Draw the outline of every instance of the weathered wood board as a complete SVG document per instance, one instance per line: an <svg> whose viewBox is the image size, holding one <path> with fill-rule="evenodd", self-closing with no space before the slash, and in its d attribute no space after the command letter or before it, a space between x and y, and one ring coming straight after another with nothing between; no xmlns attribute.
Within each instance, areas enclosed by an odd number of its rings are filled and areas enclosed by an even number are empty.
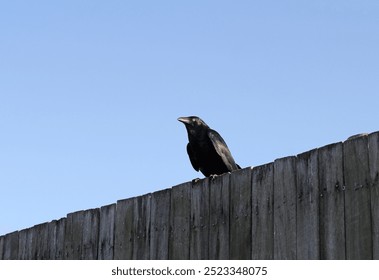
<svg viewBox="0 0 379 280"><path fill-rule="evenodd" d="M369 150L369 160L370 178L371 200L371 209L372 217L371 215L372 225L372 232L373 254L373 259L379 260L379 132L369 134L368 140Z"/></svg>
<svg viewBox="0 0 379 280"><path fill-rule="evenodd" d="M320 208L320 258L332 260L342 259L346 259L345 244L345 223L344 219L345 213L344 200L345 190L344 192L343 171L343 147L342 143L336 143L318 149L318 159L319 165L318 170L319 174Z"/></svg>
<svg viewBox="0 0 379 280"><path fill-rule="evenodd" d="M152 193L151 202L151 216L150 239L150 259L159 260L167 260L169 255L169 244L170 222L170 211L171 193L171 189L164 190Z"/></svg>
<svg viewBox="0 0 379 280"><path fill-rule="evenodd" d="M116 208L116 204L112 204L110 205L104 206L100 208L100 221L99 228L98 259L105 260L111 260L114 258L115 236L115 230Z"/></svg>
<svg viewBox="0 0 379 280"><path fill-rule="evenodd" d="M209 259L209 180L210 179L206 178L193 183L191 190L191 214L190 245L190 259L200 260Z"/></svg>
<svg viewBox="0 0 379 280"><path fill-rule="evenodd" d="M116 209L115 230L115 235L114 260L129 260L133 258L133 249L134 229L133 225L134 205L134 198L122 200L117 201Z"/></svg>
<svg viewBox="0 0 379 280"><path fill-rule="evenodd" d="M251 258L258 260L269 260L274 258L274 208L273 194L274 180L274 167L273 163L268 164L256 167L252 170L252 254Z"/></svg>
<svg viewBox="0 0 379 280"><path fill-rule="evenodd" d="M372 232L371 207L369 170L368 147L368 140L366 136L365 136L346 141L343 146L344 152L344 177L346 190L345 193L345 214L346 236L346 259L372 259L373 255Z"/></svg>
<svg viewBox="0 0 379 280"><path fill-rule="evenodd" d="M229 241L230 233L229 235L230 225L229 209L230 203L229 199L230 197L230 174L224 174L226 175L216 177L209 182L209 195L210 199L209 220L209 259L218 259L225 260L229 259L230 251Z"/></svg>
<svg viewBox="0 0 379 280"><path fill-rule="evenodd" d="M279 159L274 162L274 239L274 259L280 259L289 260L296 259L296 179L296 157L288 157Z"/></svg>
<svg viewBox="0 0 379 280"><path fill-rule="evenodd" d="M320 258L319 229L319 193L318 170L318 150L316 149L297 156L296 165L296 183L297 189L296 196L297 200L296 211L296 236L297 240L296 245L296 258L302 260L316 260Z"/></svg>
<svg viewBox="0 0 379 280"><path fill-rule="evenodd" d="M252 222L251 216L252 212L251 205L252 198L251 197L251 168L249 167L231 173L230 178L230 255L230 259L251 259L252 232L251 228Z"/></svg>
<svg viewBox="0 0 379 280"><path fill-rule="evenodd" d="M173 187L171 191L170 216L170 224L169 247L169 259L173 259L177 260L190 258L190 231L191 203L191 190L192 184L193 183L189 182Z"/></svg>

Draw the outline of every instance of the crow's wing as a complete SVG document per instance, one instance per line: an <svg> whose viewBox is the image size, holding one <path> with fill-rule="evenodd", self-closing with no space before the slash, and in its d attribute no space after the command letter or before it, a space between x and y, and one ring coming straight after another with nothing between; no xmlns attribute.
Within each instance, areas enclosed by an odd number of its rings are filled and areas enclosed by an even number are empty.
<svg viewBox="0 0 379 280"><path fill-rule="evenodd" d="M233 171L234 170L239 169L236 164L227 145L223 139L217 131L210 129L209 130L208 135L211 140L216 151L218 155L219 155L229 171Z"/></svg>
<svg viewBox="0 0 379 280"><path fill-rule="evenodd" d="M189 156L190 161L193 167L196 171L199 171L199 166L198 161L194 152L193 151L191 146L189 142L187 145L187 152Z"/></svg>

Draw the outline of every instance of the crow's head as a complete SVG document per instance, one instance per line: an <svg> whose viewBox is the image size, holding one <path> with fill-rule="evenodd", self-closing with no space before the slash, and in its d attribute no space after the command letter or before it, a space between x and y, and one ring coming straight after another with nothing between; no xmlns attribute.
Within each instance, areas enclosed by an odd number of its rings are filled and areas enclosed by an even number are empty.
<svg viewBox="0 0 379 280"><path fill-rule="evenodd" d="M192 116L188 117L182 117L178 118L178 121L182 122L185 126L187 130L189 139L190 138L201 138L205 137L209 128L208 126L203 120L196 116Z"/></svg>

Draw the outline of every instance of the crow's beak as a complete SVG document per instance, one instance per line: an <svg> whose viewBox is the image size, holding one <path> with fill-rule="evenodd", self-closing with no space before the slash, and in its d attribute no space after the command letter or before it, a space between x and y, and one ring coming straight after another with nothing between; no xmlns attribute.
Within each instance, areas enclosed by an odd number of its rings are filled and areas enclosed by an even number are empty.
<svg viewBox="0 0 379 280"><path fill-rule="evenodd" d="M189 124L190 122L190 118L186 117L179 117L177 120L185 124Z"/></svg>

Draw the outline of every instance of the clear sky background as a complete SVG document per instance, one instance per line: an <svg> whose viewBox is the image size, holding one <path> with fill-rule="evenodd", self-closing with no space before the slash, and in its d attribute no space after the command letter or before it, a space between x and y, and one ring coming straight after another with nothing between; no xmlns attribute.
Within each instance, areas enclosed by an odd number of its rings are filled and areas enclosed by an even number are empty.
<svg viewBox="0 0 379 280"><path fill-rule="evenodd" d="M167 188L203 175L193 170L186 153L187 135L183 124L177 121L178 116L198 115L224 137L237 163L243 167L261 165L285 156L293 155L345 139L355 133L379 131L379 0L259 1L49 1L13 1L0 1L0 235L63 217L70 212L103 206L124 199Z"/></svg>

